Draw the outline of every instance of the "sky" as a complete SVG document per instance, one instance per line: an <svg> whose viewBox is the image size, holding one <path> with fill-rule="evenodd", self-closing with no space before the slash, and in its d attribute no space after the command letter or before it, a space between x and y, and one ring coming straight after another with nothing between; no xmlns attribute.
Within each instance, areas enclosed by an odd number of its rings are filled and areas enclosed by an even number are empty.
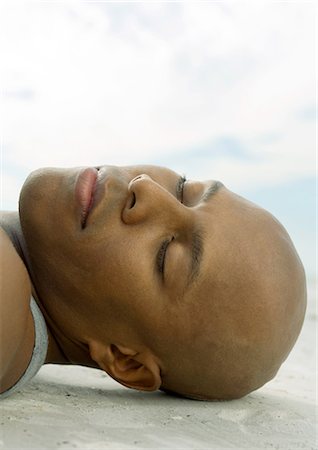
<svg viewBox="0 0 318 450"><path fill-rule="evenodd" d="M38 167L65 167L107 164L155 164L167 166L194 179L219 179L230 189L266 208L280 220L291 235L309 277L316 275L317 229L316 203L317 193L317 7L315 2L304 1L282 2L180 2L4 1L0 3L1 171L1 210L17 210L20 190L28 174Z"/></svg>

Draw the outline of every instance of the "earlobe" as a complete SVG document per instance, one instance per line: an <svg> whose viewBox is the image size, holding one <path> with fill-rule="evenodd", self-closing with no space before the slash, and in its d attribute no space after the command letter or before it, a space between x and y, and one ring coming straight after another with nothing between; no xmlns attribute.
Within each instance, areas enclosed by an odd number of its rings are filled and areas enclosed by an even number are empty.
<svg viewBox="0 0 318 450"><path fill-rule="evenodd" d="M113 378L124 386L131 388L140 390L153 391L159 389L161 385L160 366L155 356L147 349L139 353L133 349L117 344L102 344L95 342L89 345L91 357L104 370Z"/></svg>

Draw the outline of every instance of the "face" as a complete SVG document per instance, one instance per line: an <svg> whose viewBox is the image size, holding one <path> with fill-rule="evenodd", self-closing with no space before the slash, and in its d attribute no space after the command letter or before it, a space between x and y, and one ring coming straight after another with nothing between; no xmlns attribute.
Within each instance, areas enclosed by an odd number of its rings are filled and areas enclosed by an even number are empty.
<svg viewBox="0 0 318 450"><path fill-rule="evenodd" d="M206 346L221 344L234 335L243 342L258 329L258 336L265 335L276 324L279 311L268 314L269 305L265 298L271 298L269 276L277 248L281 248L287 259L295 260L295 251L282 226L267 212L232 192L216 180L199 181L185 180L172 170L153 166L135 166L125 167L103 166L98 168L98 178L92 207L83 226L82 208L75 196L75 185L84 168L61 169L49 168L33 171L24 184L20 198L20 216L34 275L39 293L52 299L47 306L50 315L59 326L75 337L79 332L77 324L81 323L81 334L94 334L102 339L111 339L137 341L141 339L151 346L181 346L186 342L190 345L206 332L205 324L209 316L209 326L213 331L213 340L206 339ZM283 280L272 274L276 284L284 284L283 289L290 289L287 278ZM258 315L260 320L251 322L251 314Z"/></svg>
<svg viewBox="0 0 318 450"><path fill-rule="evenodd" d="M200 280L205 280L207 271L211 273L211 238L213 231L212 215L219 192L227 189L216 181L186 181L178 174L166 168L149 166L120 167L104 166L98 168L98 176L93 205L83 227L82 220L82 208L75 196L75 184L84 168L64 169L41 169L32 173L23 187L20 199L20 214L37 283L44 290L49 285L51 291L65 299L66 304L85 310L85 315L92 316L92 303L96 314L94 323L104 322L106 316L118 323L122 321L158 327L172 326L181 310L185 312L184 301L200 288Z"/></svg>

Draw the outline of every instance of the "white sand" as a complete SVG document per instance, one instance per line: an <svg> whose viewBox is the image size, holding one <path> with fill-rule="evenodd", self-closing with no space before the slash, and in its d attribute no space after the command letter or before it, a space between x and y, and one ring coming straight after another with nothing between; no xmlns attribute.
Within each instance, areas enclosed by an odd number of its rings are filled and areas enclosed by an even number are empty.
<svg viewBox="0 0 318 450"><path fill-rule="evenodd" d="M201 402L171 397L161 392L143 393L123 388L105 375L102 371L80 367L45 366L24 390L1 402L1 449L45 449L49 448L68 449L134 449L138 448L161 449L213 449L222 448L317 449L315 416L316 394L315 373L316 369L317 315L314 299L314 287L310 286L309 303L304 327L297 344L275 379L259 390L242 399L228 402Z"/></svg>

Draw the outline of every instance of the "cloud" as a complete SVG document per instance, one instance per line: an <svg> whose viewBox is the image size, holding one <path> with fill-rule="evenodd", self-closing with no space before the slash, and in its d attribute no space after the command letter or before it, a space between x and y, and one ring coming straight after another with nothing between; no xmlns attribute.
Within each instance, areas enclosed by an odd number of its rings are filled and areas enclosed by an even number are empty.
<svg viewBox="0 0 318 450"><path fill-rule="evenodd" d="M60 3L48 2L2 3L0 18L0 39L2 43L3 139L3 158L9 164L24 168L25 174L40 166L75 166L105 163L124 164L153 161L185 170L197 177L209 177L211 172L236 186L261 186L313 175L314 168L315 131L311 113L304 112L312 102L315 89L314 68L314 33L313 6L309 4L271 4L170 3L156 2L128 3L66 2Z"/></svg>
<svg viewBox="0 0 318 450"><path fill-rule="evenodd" d="M3 93L3 98L9 99L9 100L13 99L25 101L29 101L34 100L35 96L35 91L31 89L25 88L18 88L20 89L6 90Z"/></svg>
<svg viewBox="0 0 318 450"><path fill-rule="evenodd" d="M317 120L317 106L313 104L308 105L308 106L301 109L296 112L296 117L302 120L308 121L312 121Z"/></svg>

